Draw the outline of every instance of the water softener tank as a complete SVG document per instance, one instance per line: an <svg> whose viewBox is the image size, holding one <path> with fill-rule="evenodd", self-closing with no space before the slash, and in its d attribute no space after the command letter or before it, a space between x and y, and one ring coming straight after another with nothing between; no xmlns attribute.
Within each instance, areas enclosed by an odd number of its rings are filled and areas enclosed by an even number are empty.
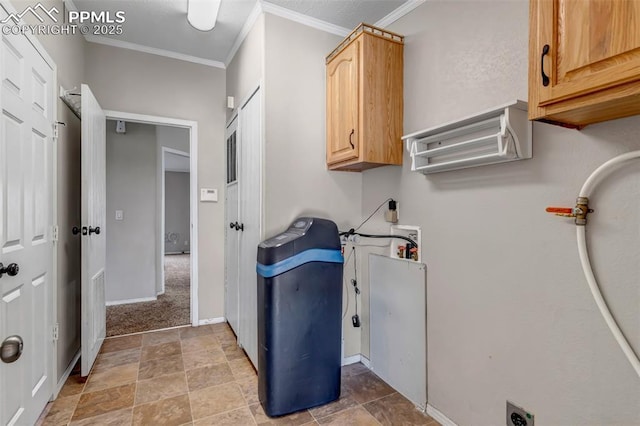
<svg viewBox="0 0 640 426"><path fill-rule="evenodd" d="M259 398L267 416L279 416L327 403L338 399L340 394L342 285L343 261L339 236L336 223L324 219L306 217L296 219L286 231L259 244L257 258L258 292L258 380Z"/></svg>

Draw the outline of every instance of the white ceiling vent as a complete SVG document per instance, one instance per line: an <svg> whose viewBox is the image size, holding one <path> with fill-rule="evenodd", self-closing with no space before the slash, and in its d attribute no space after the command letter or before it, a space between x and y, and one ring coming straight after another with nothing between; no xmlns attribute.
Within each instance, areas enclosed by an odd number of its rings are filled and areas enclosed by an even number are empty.
<svg viewBox="0 0 640 426"><path fill-rule="evenodd" d="M532 154L532 125L527 116L527 102L515 101L508 104L456 121L403 136L405 142L412 159L412 170L427 174L492 164L531 158Z"/></svg>

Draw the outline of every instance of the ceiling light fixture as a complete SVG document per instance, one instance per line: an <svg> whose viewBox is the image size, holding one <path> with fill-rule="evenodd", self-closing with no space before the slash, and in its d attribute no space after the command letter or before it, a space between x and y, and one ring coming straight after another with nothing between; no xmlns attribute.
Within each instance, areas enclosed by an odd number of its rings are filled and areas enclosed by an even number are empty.
<svg viewBox="0 0 640 426"><path fill-rule="evenodd" d="M188 4L187 19L190 25L199 30L204 31L211 31L215 26L220 6L221 0L188 0Z"/></svg>

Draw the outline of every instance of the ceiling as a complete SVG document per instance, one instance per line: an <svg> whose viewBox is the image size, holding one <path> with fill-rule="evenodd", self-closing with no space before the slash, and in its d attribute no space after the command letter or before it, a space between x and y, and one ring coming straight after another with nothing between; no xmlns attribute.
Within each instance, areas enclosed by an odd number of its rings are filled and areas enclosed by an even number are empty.
<svg viewBox="0 0 640 426"><path fill-rule="evenodd" d="M214 66L224 67L237 48L236 40L241 36L246 22L262 10L325 29L336 34L344 36L360 22L375 23L392 13L423 2L422 0L222 0L216 25L212 31L204 32L197 30L189 25L186 18L188 0L66 0L67 6L71 9L86 11L108 11L113 14L118 11L124 11L126 20L122 25L122 35L85 36L88 41L128 48Z"/></svg>

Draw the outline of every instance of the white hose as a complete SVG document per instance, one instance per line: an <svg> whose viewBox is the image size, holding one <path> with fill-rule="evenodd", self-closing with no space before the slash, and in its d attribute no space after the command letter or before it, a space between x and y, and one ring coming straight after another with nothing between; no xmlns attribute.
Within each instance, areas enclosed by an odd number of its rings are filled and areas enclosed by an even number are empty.
<svg viewBox="0 0 640 426"><path fill-rule="evenodd" d="M597 306L607 325L614 336L617 342L639 377L640 377L640 360L620 329L612 315L603 297L596 279L593 272L589 258L586 240L586 226L577 226L577 240L579 255L583 270L590 289ZM640 158L640 151L633 151L614 158L606 162L595 170L589 177L584 184L580 192L579 197L586 197L588 198L593 189L613 168L619 164L633 159Z"/></svg>

